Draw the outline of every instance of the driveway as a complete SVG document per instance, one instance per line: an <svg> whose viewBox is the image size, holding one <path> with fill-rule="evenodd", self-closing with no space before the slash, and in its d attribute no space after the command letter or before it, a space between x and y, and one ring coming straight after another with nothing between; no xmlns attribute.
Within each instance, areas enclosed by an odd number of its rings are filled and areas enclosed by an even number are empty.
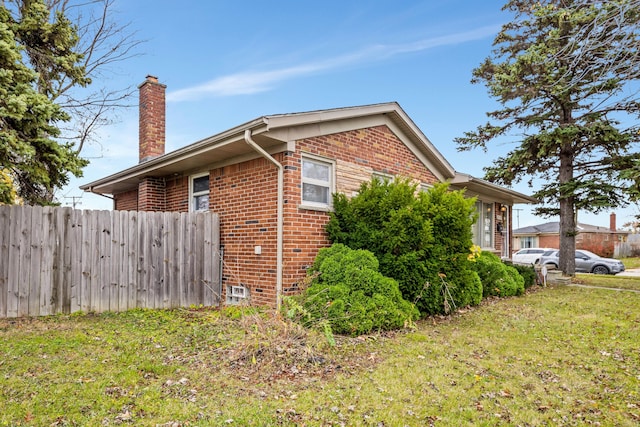
<svg viewBox="0 0 640 427"><path fill-rule="evenodd" d="M636 277L640 277L640 268L635 268L633 269L628 269L623 272L616 274L616 276L623 276Z"/></svg>

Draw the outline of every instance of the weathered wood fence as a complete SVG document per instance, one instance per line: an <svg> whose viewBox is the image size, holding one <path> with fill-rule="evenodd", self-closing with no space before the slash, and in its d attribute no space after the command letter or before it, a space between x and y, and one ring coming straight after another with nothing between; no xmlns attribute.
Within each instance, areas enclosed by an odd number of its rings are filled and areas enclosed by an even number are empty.
<svg viewBox="0 0 640 427"><path fill-rule="evenodd" d="M640 234L629 234L625 242L616 242L614 248L614 258L635 257L640 256Z"/></svg>
<svg viewBox="0 0 640 427"><path fill-rule="evenodd" d="M120 311L135 308L166 308L199 305L211 306L219 304L221 291L219 221L217 214L207 212L181 213L74 210L70 208L18 206L0 206L0 317L16 317L49 315L58 313Z"/></svg>

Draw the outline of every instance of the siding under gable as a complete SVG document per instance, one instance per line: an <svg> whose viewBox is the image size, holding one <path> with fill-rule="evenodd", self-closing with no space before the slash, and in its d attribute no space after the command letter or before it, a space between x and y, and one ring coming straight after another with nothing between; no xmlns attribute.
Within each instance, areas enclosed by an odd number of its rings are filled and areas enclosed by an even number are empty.
<svg viewBox="0 0 640 427"><path fill-rule="evenodd" d="M349 194L349 190L353 190L355 179L362 178L366 180L371 180L371 173L376 172L412 178L426 184L433 184L439 180L385 124L374 127L343 132L337 134L325 135L303 140L297 142L297 150L318 155L339 161L341 168L337 172L337 190Z"/></svg>

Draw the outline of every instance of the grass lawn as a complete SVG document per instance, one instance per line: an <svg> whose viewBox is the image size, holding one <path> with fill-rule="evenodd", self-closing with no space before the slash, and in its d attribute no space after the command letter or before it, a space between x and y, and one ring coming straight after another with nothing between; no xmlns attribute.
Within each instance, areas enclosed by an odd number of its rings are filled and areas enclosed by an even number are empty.
<svg viewBox="0 0 640 427"><path fill-rule="evenodd" d="M626 258L622 258L621 260L625 266L626 269L636 268L640 268L640 257L630 257Z"/></svg>
<svg viewBox="0 0 640 427"><path fill-rule="evenodd" d="M549 286L515 298L490 300L475 308L463 310L451 316L426 319L409 331L356 338L338 338L336 347L329 347L324 339L268 313L242 313L238 310L136 310L119 314L57 316L35 319L0 319L0 426L132 425L147 426L273 425L346 426L576 425L635 426L640 422L640 293L568 286ZM627 281L625 286L640 290L640 282ZM597 275L594 285L604 278Z"/></svg>
<svg viewBox="0 0 640 427"><path fill-rule="evenodd" d="M610 288L634 290L640 290L640 277L626 276L600 275L586 274L582 274L578 273L572 281L572 282L579 285L596 286Z"/></svg>

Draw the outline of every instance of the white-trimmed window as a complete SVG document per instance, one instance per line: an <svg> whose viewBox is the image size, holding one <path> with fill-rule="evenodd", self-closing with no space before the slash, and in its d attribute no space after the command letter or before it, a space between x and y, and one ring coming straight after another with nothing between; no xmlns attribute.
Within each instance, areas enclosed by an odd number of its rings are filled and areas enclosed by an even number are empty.
<svg viewBox="0 0 640 427"><path fill-rule="evenodd" d="M302 205L306 207L326 209L330 207L332 202L331 198L334 191L334 181L333 176L334 172L334 163L329 161L306 155L302 157Z"/></svg>
<svg viewBox="0 0 640 427"><path fill-rule="evenodd" d="M476 204L476 209L478 214L478 218L473 228L473 243L484 249L494 249L494 204L477 201Z"/></svg>
<svg viewBox="0 0 640 427"><path fill-rule="evenodd" d="M209 210L209 173L196 175L190 177L190 186L189 190L190 194L189 198L190 200L190 211L194 212L197 211L205 211Z"/></svg>
<svg viewBox="0 0 640 427"><path fill-rule="evenodd" d="M524 248L531 248L536 247L535 241L535 237L533 236L524 236L520 237L520 243L521 249Z"/></svg>
<svg viewBox="0 0 640 427"><path fill-rule="evenodd" d="M391 174L380 172L373 172L372 174L372 178L378 179L381 183L388 182L393 182L394 178L395 177Z"/></svg>
<svg viewBox="0 0 640 427"><path fill-rule="evenodd" d="M433 185L431 184L422 183L418 186L418 190L421 192L426 192L433 188Z"/></svg>

